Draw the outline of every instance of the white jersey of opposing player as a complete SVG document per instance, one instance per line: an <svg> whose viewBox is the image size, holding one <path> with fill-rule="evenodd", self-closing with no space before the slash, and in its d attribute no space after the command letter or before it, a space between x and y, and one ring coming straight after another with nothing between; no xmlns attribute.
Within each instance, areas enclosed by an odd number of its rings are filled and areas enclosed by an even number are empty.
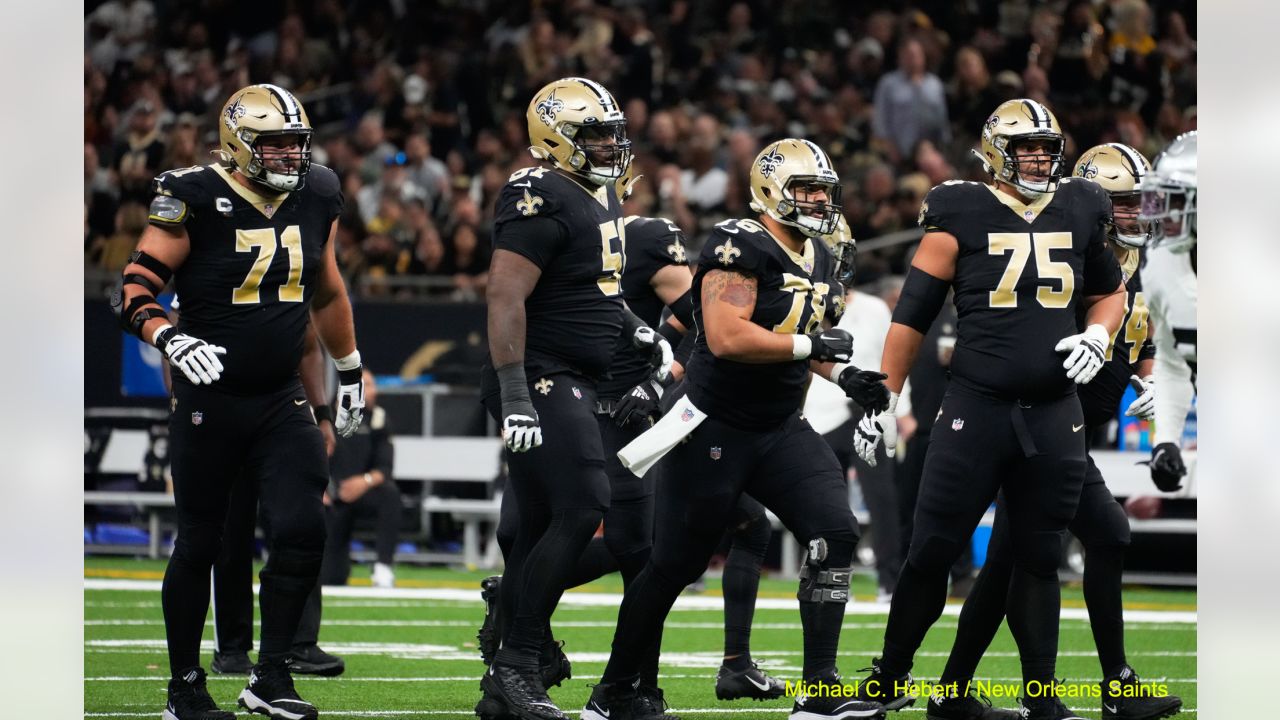
<svg viewBox="0 0 1280 720"><path fill-rule="evenodd" d="M1158 246L1148 250L1146 262L1141 271L1143 287L1154 328L1156 396L1155 402L1156 444L1171 442L1180 445L1186 418L1195 394L1194 371L1197 360L1197 277L1190 252L1175 253Z"/></svg>

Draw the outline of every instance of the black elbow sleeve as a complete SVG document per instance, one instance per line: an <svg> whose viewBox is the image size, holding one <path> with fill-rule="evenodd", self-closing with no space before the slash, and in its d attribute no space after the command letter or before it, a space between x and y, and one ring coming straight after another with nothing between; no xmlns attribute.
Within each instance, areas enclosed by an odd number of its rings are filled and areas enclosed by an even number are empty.
<svg viewBox="0 0 1280 720"><path fill-rule="evenodd" d="M693 327L693 320L692 315L693 311L692 294L691 288L668 306L673 314L686 329Z"/></svg>
<svg viewBox="0 0 1280 720"><path fill-rule="evenodd" d="M950 284L919 269L912 267L908 273L892 316L892 321L913 328L922 334L926 334L945 302Z"/></svg>

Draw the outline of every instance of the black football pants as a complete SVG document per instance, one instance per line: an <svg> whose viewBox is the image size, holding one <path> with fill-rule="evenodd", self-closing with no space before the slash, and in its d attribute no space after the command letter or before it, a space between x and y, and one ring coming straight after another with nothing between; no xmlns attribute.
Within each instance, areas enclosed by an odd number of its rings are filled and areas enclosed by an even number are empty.
<svg viewBox="0 0 1280 720"><path fill-rule="evenodd" d="M170 419L174 489L179 530L163 581L162 598L172 675L199 665L199 646L209 602L209 574L220 553L233 484L241 474L257 487L264 514L270 525L268 562L261 573L262 636L259 660L282 661L287 657L307 598L316 583L324 548L325 528L321 496L328 481L327 464L322 438L298 381L273 393L254 396L233 396L213 389L176 381Z"/></svg>
<svg viewBox="0 0 1280 720"><path fill-rule="evenodd" d="M709 417L668 454L658 482L654 545L648 563L625 593L603 683L626 681L640 673L646 660L645 648L661 630L667 615L681 591L701 575L736 512L740 495L745 491L775 513L803 544L821 537L829 549L819 569L849 568L857 541L857 524L848 505L846 485L831 449L798 413L773 431L746 431ZM833 670L845 602L800 602L805 646L805 678L811 678Z"/></svg>
<svg viewBox="0 0 1280 720"><path fill-rule="evenodd" d="M1113 497L1093 459L1089 457L1080 503L1069 529L1082 543L1086 552L1084 595L1104 677L1112 677L1126 664L1121 586L1125 548L1131 543L1129 521L1120 503ZM997 510L985 564L961 612L955 640L942 680L944 684L972 679L979 663L1004 618L1014 563L1008 511L1003 497Z"/></svg>
<svg viewBox="0 0 1280 720"><path fill-rule="evenodd" d="M1057 571L1060 560L1063 532L1074 516L1085 474L1085 437L1081 407L1076 395L1036 404L994 399L951 384L931 433L929 452L924 466L911 543L891 608L885 635L883 670L892 677L907 672L929 627L938 619L945 603L949 568L966 546L979 521L1001 489L1006 501L1013 554L1013 573L1009 584L1008 621L1022 657L1024 681L1052 682L1056 662L1060 597Z"/></svg>
<svg viewBox="0 0 1280 720"><path fill-rule="evenodd" d="M595 532L611 499L599 427L595 415L596 394L593 382L571 373L559 373L531 380L529 392L542 429L543 445L523 453L504 452L510 473L502 504L513 502L518 519L514 541L506 555L506 568L500 599L503 616L510 619L503 632L503 648L498 659L514 661L538 654L547 640L548 623L578 561ZM498 397L487 398L489 412L500 421Z"/></svg>

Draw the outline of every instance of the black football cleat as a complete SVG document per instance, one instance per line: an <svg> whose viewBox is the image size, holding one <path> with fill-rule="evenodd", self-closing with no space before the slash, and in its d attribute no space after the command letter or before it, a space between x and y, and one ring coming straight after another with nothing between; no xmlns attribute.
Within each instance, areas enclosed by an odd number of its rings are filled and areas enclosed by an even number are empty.
<svg viewBox="0 0 1280 720"><path fill-rule="evenodd" d="M1023 720L1087 720L1068 709L1059 698L1051 696L1044 696L1035 698L1025 698L1019 699L1023 706L1021 713Z"/></svg>
<svg viewBox="0 0 1280 720"><path fill-rule="evenodd" d="M1170 695L1154 696L1154 686L1142 686L1133 669L1126 665L1118 674L1103 681L1102 686L1102 720L1154 720L1175 715L1181 710L1182 702L1179 697Z"/></svg>
<svg viewBox="0 0 1280 720"><path fill-rule="evenodd" d="M632 720L680 720L679 717L666 712L668 708L663 691L655 686L647 686L642 684L636 690L636 695L632 705Z"/></svg>
<svg viewBox="0 0 1280 720"><path fill-rule="evenodd" d="M484 695L476 708L477 715L488 718L507 716L521 720L566 720L566 717L548 696L542 684L539 670L500 663L493 663L481 680L481 689Z"/></svg>
<svg viewBox="0 0 1280 720"><path fill-rule="evenodd" d="M729 701L746 698L759 701L776 699L785 695L785 686L781 681L761 671L756 663L752 662L746 670L735 671L722 664L717 673L715 693L718 700Z"/></svg>
<svg viewBox="0 0 1280 720"><path fill-rule="evenodd" d="M898 711L915 703L915 697L908 691L913 685L913 678L909 672L895 677L886 676L880 658L874 658L870 668L861 668L860 672L870 671L870 675L855 684L857 699L866 702L874 702L883 705L886 711Z"/></svg>
<svg viewBox="0 0 1280 720"><path fill-rule="evenodd" d="M215 651L211 665L212 672L219 674L230 674L247 675L251 672L253 665L247 652L221 652Z"/></svg>
<svg viewBox="0 0 1280 720"><path fill-rule="evenodd" d="M171 679L168 686L168 696L166 708L162 713L162 720L235 720L235 714L229 711L221 710L212 699L207 689L205 670L196 667L186 670L180 677Z"/></svg>
<svg viewBox="0 0 1280 720"><path fill-rule="evenodd" d="M477 636L478 644L483 663L487 666L491 664L501 644L499 621L500 602L499 602L502 578L499 574L485 578L481 583L481 597L485 605L485 617Z"/></svg>
<svg viewBox="0 0 1280 720"><path fill-rule="evenodd" d="M572 670L571 663L563 651L564 641L551 641L544 649L540 662L540 670L544 689L561 685L563 681L572 678Z"/></svg>
<svg viewBox="0 0 1280 720"><path fill-rule="evenodd" d="M603 683L595 685L587 702L580 714L580 720L633 720L633 712L638 696L637 688L638 681L628 682Z"/></svg>
<svg viewBox="0 0 1280 720"><path fill-rule="evenodd" d="M250 712L257 713L281 720L313 720L319 716L315 706L301 699L297 693L287 663L267 663L259 662L251 671L248 684L238 697L238 704Z"/></svg>
<svg viewBox="0 0 1280 720"><path fill-rule="evenodd" d="M289 659L289 668L292 674L304 674L330 677L342 675L345 670L345 662L341 657L325 652L315 644L310 644L301 646L296 646L292 649Z"/></svg>
<svg viewBox="0 0 1280 720"><path fill-rule="evenodd" d="M967 695L953 696L935 694L930 696L926 711L926 720L1021 720L1022 712L994 707L989 700L971 689Z"/></svg>
<svg viewBox="0 0 1280 720"><path fill-rule="evenodd" d="M789 720L841 720L861 718L885 718L886 708L879 702L857 699L853 688L844 685L837 674L827 677L803 680L801 691L796 697Z"/></svg>

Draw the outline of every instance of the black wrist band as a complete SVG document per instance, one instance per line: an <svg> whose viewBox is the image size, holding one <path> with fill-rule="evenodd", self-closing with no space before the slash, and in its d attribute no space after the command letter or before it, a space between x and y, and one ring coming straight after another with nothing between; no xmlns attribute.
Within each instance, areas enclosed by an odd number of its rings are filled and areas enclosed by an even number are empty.
<svg viewBox="0 0 1280 720"><path fill-rule="evenodd" d="M328 420L331 424L333 421L333 412L331 407L327 405L313 405L312 410L318 425L320 421Z"/></svg>
<svg viewBox="0 0 1280 720"><path fill-rule="evenodd" d="M338 376L341 385L352 385L361 382L363 370L361 365L354 368L346 370L338 370Z"/></svg>

